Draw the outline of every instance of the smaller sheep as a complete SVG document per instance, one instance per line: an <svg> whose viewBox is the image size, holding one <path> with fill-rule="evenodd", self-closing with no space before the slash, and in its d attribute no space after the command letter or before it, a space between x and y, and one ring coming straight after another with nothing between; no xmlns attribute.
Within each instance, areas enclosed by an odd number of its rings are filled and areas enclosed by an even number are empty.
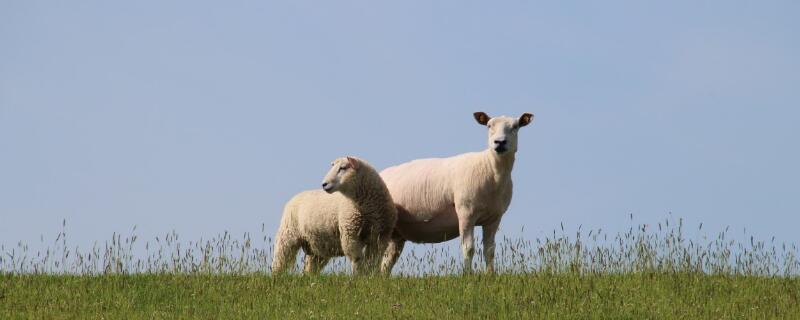
<svg viewBox="0 0 800 320"><path fill-rule="evenodd" d="M293 197L285 206L280 226L276 236L275 248L272 267L273 272L280 273L293 266L297 252L301 247L305 253L304 264L304 273L318 273L332 257L345 256L350 259L354 275L374 272L380 264L380 260L390 240L397 218L397 211L388 189L376 170L363 160L352 157L343 157L334 161L322 184L323 190L315 190L302 192ZM381 268L381 273L388 273L390 269Z"/></svg>

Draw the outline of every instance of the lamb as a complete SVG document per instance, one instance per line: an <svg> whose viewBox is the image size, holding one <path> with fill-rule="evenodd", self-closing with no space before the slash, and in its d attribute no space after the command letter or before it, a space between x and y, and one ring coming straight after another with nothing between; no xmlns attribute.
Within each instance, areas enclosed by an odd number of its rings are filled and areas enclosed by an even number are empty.
<svg viewBox="0 0 800 320"><path fill-rule="evenodd" d="M305 253L304 262L304 273L319 273L332 257L345 256L350 259L354 274L374 273L380 264L382 255L390 240L397 217L396 207L386 186L375 169L363 160L352 157L337 158L332 164L332 167L323 180L322 189L302 192L293 197L285 206L279 229L276 236L272 270L277 273L285 272L289 267L293 267L297 252L301 247ZM391 271L381 269L385 273Z"/></svg>
<svg viewBox="0 0 800 320"><path fill-rule="evenodd" d="M419 159L385 169L381 174L398 208L398 222L382 262L382 269L391 270L400 255L407 240L418 243L439 243L461 236L464 273L471 273L474 251L473 230L475 226L482 226L485 263L488 272L494 272L495 236L502 217L511 202L512 186L511 174L517 149L518 129L532 123L533 115L525 112L519 119L504 116L493 118L482 112L475 112L474 116L478 123L488 127L488 150L467 153L448 158Z"/></svg>

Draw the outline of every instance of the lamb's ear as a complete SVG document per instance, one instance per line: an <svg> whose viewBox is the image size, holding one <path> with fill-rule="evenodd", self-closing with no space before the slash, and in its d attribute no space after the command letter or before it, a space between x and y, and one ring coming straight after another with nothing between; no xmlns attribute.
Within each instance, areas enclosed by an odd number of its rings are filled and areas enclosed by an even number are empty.
<svg viewBox="0 0 800 320"><path fill-rule="evenodd" d="M486 113L482 112L475 112L474 115L474 117L479 124L483 125L487 125L487 124L491 118Z"/></svg>
<svg viewBox="0 0 800 320"><path fill-rule="evenodd" d="M532 122L534 117L533 114L529 113L523 113L519 119L519 127L522 127L527 125L531 123Z"/></svg>
<svg viewBox="0 0 800 320"><path fill-rule="evenodd" d="M360 165L360 163L358 159L351 157L346 157L346 158L351 167L355 170L359 169Z"/></svg>

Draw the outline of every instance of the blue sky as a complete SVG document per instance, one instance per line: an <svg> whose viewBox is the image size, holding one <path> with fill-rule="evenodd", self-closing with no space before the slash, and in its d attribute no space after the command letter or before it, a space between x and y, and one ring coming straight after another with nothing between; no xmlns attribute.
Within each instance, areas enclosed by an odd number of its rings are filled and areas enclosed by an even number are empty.
<svg viewBox="0 0 800 320"><path fill-rule="evenodd" d="M643 2L429 1L370 2L366 1L233 1L222 4L202 1L49 1L2 1L0 11L0 243L37 242L41 234L52 240L66 218L70 242L81 245L109 239L113 232L128 232L135 224L143 238L175 229L184 240L208 237L226 230L236 233L276 228L284 202L301 190L317 188L332 159L344 155L362 156L380 169L416 158L448 156L485 148L485 129L474 122L472 112L481 110L493 115L535 113L535 123L521 130L513 200L500 231L516 235L524 224L526 238L548 234L562 222L569 228L626 229L631 212L640 222L653 223L672 215L711 230L746 228L757 236L800 243L800 168L799 127L800 109L800 3L793 1L672 1L656 4Z"/></svg>

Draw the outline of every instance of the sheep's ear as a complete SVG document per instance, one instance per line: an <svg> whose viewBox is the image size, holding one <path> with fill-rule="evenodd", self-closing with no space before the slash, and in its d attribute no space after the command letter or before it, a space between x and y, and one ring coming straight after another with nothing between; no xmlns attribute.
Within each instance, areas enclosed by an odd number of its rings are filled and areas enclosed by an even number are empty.
<svg viewBox="0 0 800 320"><path fill-rule="evenodd" d="M533 114L529 113L524 113L519 119L519 127L522 127L527 125L531 123L532 122L534 117Z"/></svg>
<svg viewBox="0 0 800 320"><path fill-rule="evenodd" d="M357 159L348 156L346 158L351 167L355 170L356 170L360 167L360 163Z"/></svg>
<svg viewBox="0 0 800 320"><path fill-rule="evenodd" d="M487 125L487 124L491 118L486 113L482 112L475 112L474 115L474 117L479 124L483 125Z"/></svg>

